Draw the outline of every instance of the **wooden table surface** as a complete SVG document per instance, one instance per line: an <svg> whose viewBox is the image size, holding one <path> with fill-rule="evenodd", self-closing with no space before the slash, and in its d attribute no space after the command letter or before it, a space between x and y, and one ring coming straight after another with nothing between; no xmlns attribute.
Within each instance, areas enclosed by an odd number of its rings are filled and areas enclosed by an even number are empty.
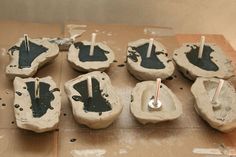
<svg viewBox="0 0 236 157"><path fill-rule="evenodd" d="M236 131L225 134L213 129L197 115L194 109L193 104L194 99L190 92L190 88L193 82L186 79L176 70L173 75L173 79L164 81L164 82L177 96L183 104L183 115L178 119L174 121L148 125L142 125L137 122L131 114L129 109L130 97L132 89L138 81L128 73L125 66L117 66L125 63L127 42L143 38L148 38L152 37L164 44L170 54L184 42L195 42L199 40L200 35L174 35L169 28L145 26L113 25L105 25L89 24L76 28L86 30L78 40L90 40L92 32L97 32L97 41L103 42L113 49L115 53L117 62L113 64L107 72L111 79L112 83L124 106L122 113L114 123L108 128L99 130L93 130L81 125L77 124L73 118L70 105L64 91L64 83L81 74L71 68L66 59L68 52L60 52L59 56L51 63L43 67L35 75L41 78L50 74L62 91L62 105L60 121L58 130L46 133L38 134L17 128L15 122L13 108L14 93L11 81L4 75L5 67L9 61L8 57L4 49L10 48L25 32L31 37L59 37L68 36L69 30L66 23L64 26L57 24L45 24L14 22L5 21L0 23L0 90L0 157L57 157L103 156L105 157L118 156L163 156L168 157L177 156L181 157L186 156L204 156L192 152L196 148L218 148L224 146L228 148L236 148ZM206 35L206 40L217 43L233 61L236 65L236 53L222 35ZM236 80L232 79L232 80L236 87Z"/></svg>

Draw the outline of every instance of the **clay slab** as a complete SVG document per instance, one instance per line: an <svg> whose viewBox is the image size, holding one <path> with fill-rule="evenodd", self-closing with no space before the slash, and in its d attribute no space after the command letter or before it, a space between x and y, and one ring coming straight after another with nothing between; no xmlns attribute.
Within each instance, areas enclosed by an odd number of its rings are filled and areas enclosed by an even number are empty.
<svg viewBox="0 0 236 157"><path fill-rule="evenodd" d="M134 47L138 47L149 43L149 40L147 39L141 39L136 41L128 43L127 54L127 68L130 74L131 74L136 78L139 80L154 80L157 78L165 79L172 75L174 71L175 68L173 63L172 60L167 57L168 55L166 48L159 42L158 42L154 40L153 45L155 45L156 49L155 50L155 54L156 56L165 67L160 69L148 68L141 66L142 58L139 53L135 51L131 48ZM132 56L135 56L135 59L132 59Z"/></svg>
<svg viewBox="0 0 236 157"><path fill-rule="evenodd" d="M14 89L15 93L14 106L13 104L15 116L17 126L20 128L40 133L56 129L59 122L60 111L61 107L60 90L57 88L55 83L50 76L42 78L39 79L40 83L45 83L50 86L49 87L49 91L47 91L51 94L44 95L45 93L40 92L40 101L39 99L40 104L36 103L36 105L42 105L39 107L31 105L33 101L30 92L29 94L30 89L28 89L28 83L35 83L35 78L28 78L24 79L17 77L14 80ZM41 113L46 104L45 103L46 99L51 96L49 95L53 95L53 97L50 102L49 106L44 113ZM33 110L34 107L38 108L37 109L36 114Z"/></svg>
<svg viewBox="0 0 236 157"><path fill-rule="evenodd" d="M211 61L217 65L218 69L217 71L213 71L205 70L194 65L195 64L190 63L186 56L186 53L190 52L190 51L192 47L196 49L197 47L195 46L200 44L198 43L184 43L180 48L174 51L173 58L177 65L179 70L188 78L195 81L196 77L215 77L220 78L227 79L233 76L234 76L234 68L230 61L224 54L224 53L221 48L219 48L216 44L212 43L207 43L204 45L211 46L209 47L213 50L211 54L210 53Z"/></svg>
<svg viewBox="0 0 236 157"><path fill-rule="evenodd" d="M155 88L156 82L154 81L143 81L145 82L138 83L135 87L132 92L130 108L133 115L140 123L144 124L151 123L155 123L177 119L182 113L182 105L180 101L168 87L161 83L160 94L160 101L162 102L162 106L160 110L158 111L150 111L148 108L148 102L152 99L153 99L155 92Z"/></svg>
<svg viewBox="0 0 236 157"><path fill-rule="evenodd" d="M42 45L43 47L47 48L47 51L37 56L32 62L30 66L30 67L19 68L19 53L20 51L16 49L15 49L10 50L9 48L8 54L10 57L10 62L6 67L6 75L10 77L10 78L14 78L16 76L26 78L24 77L29 77L34 75L40 67L41 67L52 60L58 55L59 51L58 45L50 43L47 39L34 39L28 38L29 42L31 42L40 46ZM24 43L24 38L20 38L18 42L13 46L20 47L23 41Z"/></svg>
<svg viewBox="0 0 236 157"><path fill-rule="evenodd" d="M103 54L107 57L107 60L105 61L84 61L86 62L81 61L79 57L78 57L81 52L80 53L80 49L75 47L75 44L73 44L70 46L67 58L72 67L77 70L83 72L89 72L97 70L99 71L103 71L108 68L115 58L114 53L108 46L102 43L98 42L97 44L96 42L94 46L97 46L104 51L108 52ZM86 46L91 45L91 42L87 41L82 41L81 43Z"/></svg>
<svg viewBox="0 0 236 157"><path fill-rule="evenodd" d="M198 114L214 128L223 132L228 132L236 128L236 95L235 90L231 83L225 80L222 88L217 102L217 107L219 104L219 108L213 108L214 105L211 101L218 85L219 81L219 79L215 78L199 78L201 77L197 78L193 85L192 84L191 90L195 98L195 100L194 107Z"/></svg>
<svg viewBox="0 0 236 157"><path fill-rule="evenodd" d="M81 75L80 76L65 83L65 90L68 96L70 102L71 102L73 114L77 122L85 125L91 128L96 129L104 128L109 126L118 116L121 112L123 107L120 102L118 97L114 91L109 78L108 75L103 72L95 71L96 72L91 72L87 74ZM82 93L80 93L73 87L77 84L81 82L86 80L87 81L88 76L91 76L92 80L94 78L98 81L100 86L100 90L102 94L103 99L104 99L110 103L111 110L105 111L107 112L86 111L85 108L85 101L87 101L88 100L84 100ZM81 99L83 100L79 100L75 99L76 97ZM95 101L94 107L96 107L96 103Z"/></svg>

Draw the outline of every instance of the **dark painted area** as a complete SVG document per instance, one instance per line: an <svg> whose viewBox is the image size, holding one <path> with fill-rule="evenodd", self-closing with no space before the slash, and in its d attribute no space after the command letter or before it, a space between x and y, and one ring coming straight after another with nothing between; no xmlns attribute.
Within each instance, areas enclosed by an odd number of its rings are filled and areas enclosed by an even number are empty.
<svg viewBox="0 0 236 157"><path fill-rule="evenodd" d="M33 117L38 118L42 117L47 111L49 109L53 109L53 107L51 105L51 100L52 102L55 98L52 91L51 93L50 89L49 91L50 85L44 82L39 82L40 93L39 94L39 98L36 98L35 95L35 82L33 81L29 82L26 82L28 92L29 92L31 98L32 108Z"/></svg>
<svg viewBox="0 0 236 157"><path fill-rule="evenodd" d="M45 53L48 49L41 45L38 45L30 41L29 42L30 51L28 52L26 49L24 41L23 40L20 46L21 47L14 46L8 50L11 51L11 52L13 56L13 53L17 50L19 51L19 55L18 66L20 69L27 68L31 67L31 64L35 58L37 58L40 54Z"/></svg>
<svg viewBox="0 0 236 157"><path fill-rule="evenodd" d="M58 92L56 91L60 92L60 89L59 88L55 88L50 91L51 92L53 93L54 92Z"/></svg>
<svg viewBox="0 0 236 157"><path fill-rule="evenodd" d="M22 93L18 91L14 92L19 96L23 95L22 94Z"/></svg>
<svg viewBox="0 0 236 157"><path fill-rule="evenodd" d="M210 55L210 54L215 51L209 46L208 45L204 45L203 54L201 59L198 59L199 46L195 45L189 47L192 49L188 52L186 52L186 56L189 62L198 67L204 70L211 71L217 71L219 69L217 65L211 60L213 58Z"/></svg>
<svg viewBox="0 0 236 157"><path fill-rule="evenodd" d="M102 113L103 112L110 111L111 109L111 105L102 95L102 91L100 90L100 86L98 80L94 78L92 78L92 86L93 92L92 90L93 96L94 97L90 98L88 97L88 93L87 80L85 80L75 84L73 87L74 89L80 93L81 97L79 96L72 96L72 98L76 101L80 101L84 103L84 111L87 112L98 112L100 116Z"/></svg>
<svg viewBox="0 0 236 157"><path fill-rule="evenodd" d="M116 66L120 67L124 67L126 65L122 64L120 64Z"/></svg>
<svg viewBox="0 0 236 157"><path fill-rule="evenodd" d="M15 108L19 108L21 106L19 104L15 104L14 106Z"/></svg>
<svg viewBox="0 0 236 157"><path fill-rule="evenodd" d="M79 56L78 54L79 59L81 62L94 61L107 61L108 58L105 56L110 52L106 51L105 51L98 46L95 46L94 49L94 55L92 56L89 55L90 47L92 46L88 45L84 45L82 42L78 42L74 44L75 48L80 49L79 52L80 50Z"/></svg>
<svg viewBox="0 0 236 157"><path fill-rule="evenodd" d="M146 57L149 43L146 43L146 44L136 47L131 47L132 49L132 51L129 51L129 53L127 57L133 61L136 62L138 61L137 57L140 56L141 56L141 66L145 68L152 69L163 69L165 68L165 64L164 66L163 62L156 56L162 53L164 54L164 52L156 52L156 46L154 45L152 46L151 55L149 58Z"/></svg>
<svg viewBox="0 0 236 157"><path fill-rule="evenodd" d="M171 76L167 78L165 79L167 80L171 80L175 79Z"/></svg>

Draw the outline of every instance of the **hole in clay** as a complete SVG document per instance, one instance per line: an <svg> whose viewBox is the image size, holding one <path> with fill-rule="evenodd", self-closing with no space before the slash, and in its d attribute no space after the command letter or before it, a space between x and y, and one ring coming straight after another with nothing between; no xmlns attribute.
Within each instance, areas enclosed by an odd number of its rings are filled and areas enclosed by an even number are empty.
<svg viewBox="0 0 236 157"><path fill-rule="evenodd" d="M23 111L23 108L18 109L21 111Z"/></svg>
<svg viewBox="0 0 236 157"><path fill-rule="evenodd" d="M113 62L117 62L117 60L113 60Z"/></svg>
<svg viewBox="0 0 236 157"><path fill-rule="evenodd" d="M3 102L2 106L6 106L5 102L4 104Z"/></svg>
<svg viewBox="0 0 236 157"><path fill-rule="evenodd" d="M68 114L65 113L62 115L66 116Z"/></svg>
<svg viewBox="0 0 236 157"><path fill-rule="evenodd" d="M14 124L16 122L12 121L11 124Z"/></svg>
<svg viewBox="0 0 236 157"><path fill-rule="evenodd" d="M183 90L182 86L181 88L180 86L180 90Z"/></svg>

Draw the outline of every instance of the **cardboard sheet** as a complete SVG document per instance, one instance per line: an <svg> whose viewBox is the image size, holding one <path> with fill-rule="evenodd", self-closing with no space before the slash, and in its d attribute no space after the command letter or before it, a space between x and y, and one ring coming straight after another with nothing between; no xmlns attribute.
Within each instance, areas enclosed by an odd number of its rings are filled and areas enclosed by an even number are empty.
<svg viewBox="0 0 236 157"><path fill-rule="evenodd" d="M0 157L35 157L39 156L50 157L70 157L93 156L99 156L104 157L109 156L163 156L167 157L180 156L204 156L210 154L197 154L193 150L197 148L222 148L222 144L225 149L230 148L236 148L236 131L227 134L221 133L213 129L198 116L193 107L193 97L189 90L192 82L186 79L176 70L172 79L163 82L176 94L183 104L183 114L178 120L152 125L142 125L137 122L131 114L129 107L131 91L138 81L127 72L125 63L127 42L143 38L148 38L152 37L162 43L167 49L170 57L174 49L178 48L182 42L198 41L199 35L174 35L170 28L166 28L146 26L112 25L99 25L93 24L81 25L75 29L79 29L86 30L78 40L90 40L92 31L97 33L97 42L103 42L113 49L115 53L117 62L114 62L107 72L111 79L112 83L124 106L122 113L114 123L108 128L99 130L93 130L81 125L77 124L73 118L70 105L64 90L64 83L69 80L76 77L81 74L71 68L67 61L67 52L60 52L59 56L53 61L39 70L36 76L41 77L51 75L61 90L62 94L62 105L60 121L58 130L41 134L37 134L32 132L19 129L15 125L13 109L13 92L12 81L7 78L4 74L5 67L8 63L8 57L2 49L0 55L0 139ZM33 37L56 37L69 36L70 31L66 23L64 28L59 25L49 24L51 25L13 22L0 22L1 33L0 40L0 48L8 48L17 41L19 37L26 33ZM215 42L225 50L236 63L236 53L221 35L207 35L206 39ZM151 30L156 32L150 33ZM236 85L234 78L233 81Z"/></svg>

